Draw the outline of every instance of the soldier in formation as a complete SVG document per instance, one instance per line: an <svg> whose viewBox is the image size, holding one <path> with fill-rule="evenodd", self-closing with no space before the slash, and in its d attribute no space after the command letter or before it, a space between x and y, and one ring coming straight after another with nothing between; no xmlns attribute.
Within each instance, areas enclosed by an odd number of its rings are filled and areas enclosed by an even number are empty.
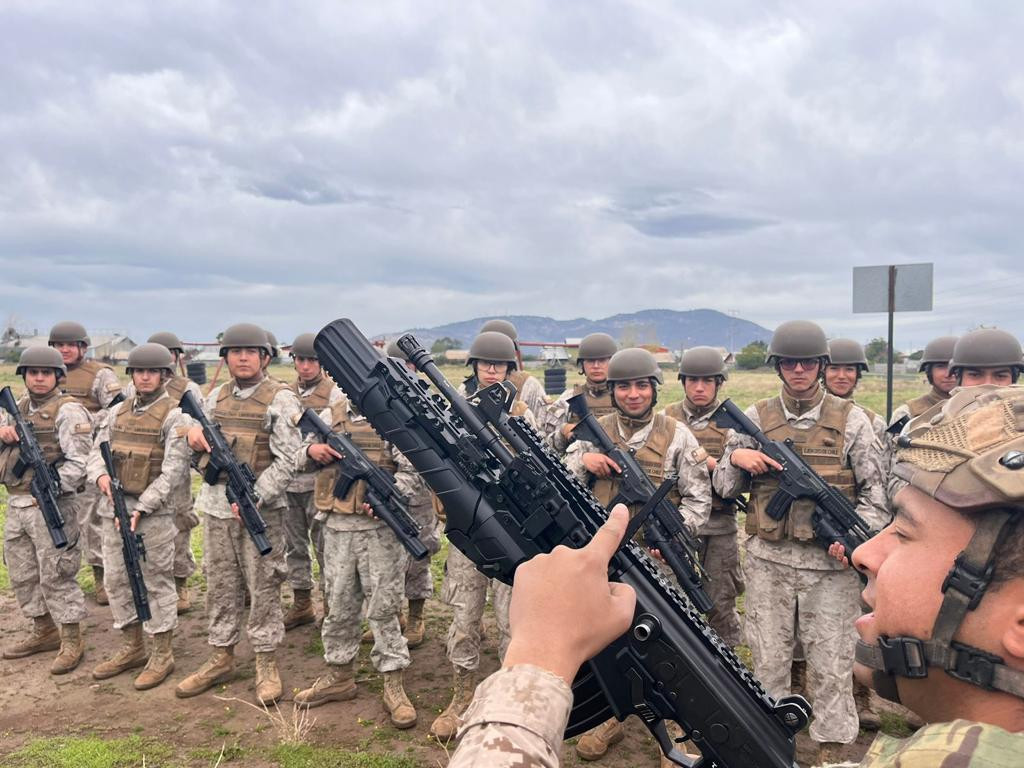
<svg viewBox="0 0 1024 768"><path fill-rule="evenodd" d="M541 383L526 371L516 366L509 370L508 380L517 388L517 398L525 403L529 409L537 426L544 424L546 419L546 409L549 403ZM481 326L479 333L497 332L503 334L513 342L516 360L521 356L518 339L518 332L514 324L504 319L491 319ZM470 376L464 384L466 394L471 395L475 393L478 383L474 376ZM467 364L473 365L468 359Z"/></svg>
<svg viewBox="0 0 1024 768"><path fill-rule="evenodd" d="M608 365L612 357L618 350L618 345L612 337L605 333L593 333L583 338L580 342L577 353L577 371L584 375L584 382L567 389L547 410L543 429L548 435L549 442L556 452L563 454L572 439L572 427L579 419L569 411L568 400L575 395L584 394L589 411L599 418L615 411L610 386L607 377Z"/></svg>
<svg viewBox="0 0 1024 768"><path fill-rule="evenodd" d="M853 339L831 339L829 343L829 361L824 367L823 384L827 392L840 399L849 400L867 416L879 440L884 440L886 424L883 418L870 409L854 400L854 394L864 372L868 371L868 364L863 346Z"/></svg>
<svg viewBox="0 0 1024 768"><path fill-rule="evenodd" d="M949 365L957 339L955 336L942 336L928 342L923 351L918 371L924 373L931 388L928 392L901 405L894 409L890 419L890 436L894 431L897 436L904 424L929 409L946 401L957 384L956 377L949 371Z"/></svg>

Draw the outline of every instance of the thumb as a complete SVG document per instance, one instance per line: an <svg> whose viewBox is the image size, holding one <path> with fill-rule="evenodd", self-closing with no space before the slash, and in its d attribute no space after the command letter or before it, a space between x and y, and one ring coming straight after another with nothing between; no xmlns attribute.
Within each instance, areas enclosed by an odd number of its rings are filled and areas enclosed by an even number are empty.
<svg viewBox="0 0 1024 768"><path fill-rule="evenodd" d="M632 586L612 581L609 585L611 601L611 614L614 618L616 626L621 628L622 633L626 631L631 623L635 612L636 600L636 594Z"/></svg>

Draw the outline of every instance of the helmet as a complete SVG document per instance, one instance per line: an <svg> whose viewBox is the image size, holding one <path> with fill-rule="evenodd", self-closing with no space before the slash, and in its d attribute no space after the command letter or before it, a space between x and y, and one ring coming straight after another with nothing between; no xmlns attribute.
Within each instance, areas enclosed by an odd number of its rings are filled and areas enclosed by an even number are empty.
<svg viewBox="0 0 1024 768"><path fill-rule="evenodd" d="M618 346L616 342L609 334L599 332L587 335L580 341L577 354L577 361L610 358L618 351Z"/></svg>
<svg viewBox="0 0 1024 768"><path fill-rule="evenodd" d="M719 350L709 346L697 346L686 350L681 357L679 367L679 374L680 381L687 376L701 378L720 377L724 382L728 377L724 360Z"/></svg>
<svg viewBox="0 0 1024 768"><path fill-rule="evenodd" d="M148 338L147 342L160 344L167 348L172 352L184 353L184 348L183 344L180 340L174 333L165 331L155 333Z"/></svg>
<svg viewBox="0 0 1024 768"><path fill-rule="evenodd" d="M926 346L922 354L919 367L919 372L925 372L928 365L935 363L940 364L948 364L952 358L955 345L958 340L957 336L943 336L932 340Z"/></svg>
<svg viewBox="0 0 1024 768"><path fill-rule="evenodd" d="M67 375L67 370L60 352L50 347L35 346L27 348L21 353L15 375L23 375L27 368L52 368L58 370L57 379Z"/></svg>
<svg viewBox="0 0 1024 768"><path fill-rule="evenodd" d="M226 355L227 350L231 348L250 347L264 350L268 355L272 354L266 331L254 324L248 323L240 323L231 326L224 331L221 338L219 353L222 356Z"/></svg>
<svg viewBox="0 0 1024 768"><path fill-rule="evenodd" d="M485 360L499 362L503 361L510 363L510 369L514 369L516 361L515 347L511 338L506 334L496 331L484 331L477 335L471 345L466 365L471 365L477 360Z"/></svg>
<svg viewBox="0 0 1024 768"><path fill-rule="evenodd" d="M645 378L654 378L658 384L663 384L663 375L652 353L645 349L633 347L621 350L615 353L609 362L607 378L608 382L623 381Z"/></svg>
<svg viewBox="0 0 1024 768"><path fill-rule="evenodd" d="M87 345L91 343L88 335L84 326L74 321L63 321L57 323L51 328L47 344L52 345L58 343L79 343Z"/></svg>
<svg viewBox="0 0 1024 768"><path fill-rule="evenodd" d="M271 357L276 358L279 356L279 345L276 336L268 330L265 330L266 337L269 344Z"/></svg>
<svg viewBox="0 0 1024 768"><path fill-rule="evenodd" d="M957 376L965 368L987 368L1010 367L1018 373L1024 366L1024 353L1018 340L1008 332L997 329L979 329L968 333L958 339L955 345L952 357L949 362L950 373Z"/></svg>
<svg viewBox="0 0 1024 768"><path fill-rule="evenodd" d="M773 366L779 358L807 359L820 358L827 363L829 359L829 349L825 333L821 327L811 321L795 320L782 323L777 327L767 348L766 363Z"/></svg>
<svg viewBox="0 0 1024 768"><path fill-rule="evenodd" d="M138 346L131 350L127 359L126 373L131 374L134 369L165 369L173 375L174 365L173 355L168 348L158 343L147 343Z"/></svg>
<svg viewBox="0 0 1024 768"><path fill-rule="evenodd" d="M869 368L864 349L860 343L850 339L833 339L828 344L830 359L830 364L835 365L856 366L859 371L865 371Z"/></svg>
<svg viewBox="0 0 1024 768"><path fill-rule="evenodd" d="M389 343L386 351L387 357L393 357L408 361L408 358L404 351L398 346L396 338Z"/></svg>
<svg viewBox="0 0 1024 768"><path fill-rule="evenodd" d="M507 320L499 318L495 318L487 321L480 327L480 333L487 332L498 332L503 334L509 338L514 342L518 342L518 333L514 324Z"/></svg>
<svg viewBox="0 0 1024 768"><path fill-rule="evenodd" d="M314 345L315 333L303 333L296 337L291 346L290 354L292 358L302 357L317 360L318 356L315 350Z"/></svg>

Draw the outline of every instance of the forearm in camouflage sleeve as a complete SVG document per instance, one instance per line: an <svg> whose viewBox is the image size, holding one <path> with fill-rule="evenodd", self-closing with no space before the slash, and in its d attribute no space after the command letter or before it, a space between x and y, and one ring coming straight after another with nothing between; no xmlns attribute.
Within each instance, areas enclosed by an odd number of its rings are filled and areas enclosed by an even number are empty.
<svg viewBox="0 0 1024 768"><path fill-rule="evenodd" d="M104 409L108 408L112 400L122 391L120 383L115 373L111 369L103 368L97 374L93 382L93 387L92 392L95 398Z"/></svg>
<svg viewBox="0 0 1024 768"><path fill-rule="evenodd" d="M578 440L569 445L565 457L564 462L567 468L581 482L585 484L588 479L588 472L583 463L583 454L589 452L596 452L593 444L587 441Z"/></svg>
<svg viewBox="0 0 1024 768"><path fill-rule="evenodd" d="M674 455L670 457L671 464L666 466L666 472L670 471L678 474L677 487L681 495L679 510L689 531L694 534L709 520L711 507L711 481L704 460L695 461L692 451L700 449L695 439L691 437L689 441L680 444Z"/></svg>
<svg viewBox="0 0 1024 768"><path fill-rule="evenodd" d="M67 403L61 407L56 420L58 439L64 458L58 470L63 490L69 492L77 490L86 479L87 463L92 446L92 424L87 410L76 403Z"/></svg>
<svg viewBox="0 0 1024 768"><path fill-rule="evenodd" d="M871 424L863 413L852 410L847 423L844 437L848 447L847 458L857 483L856 512L873 528L880 529L889 523L889 517L886 501L886 489L885 472L883 468L881 447Z"/></svg>
<svg viewBox="0 0 1024 768"><path fill-rule="evenodd" d="M107 474L106 467L99 449L100 444L109 441L109 435L110 419L108 418L100 426L92 443L87 460L87 483L91 484L95 484L100 477Z"/></svg>
<svg viewBox="0 0 1024 768"><path fill-rule="evenodd" d="M731 457L733 451L740 448L746 448L757 449L757 442L745 435L734 431L727 440L722 458L718 462L712 476L712 484L715 491L723 498L734 498L749 489L750 478L748 473L732 464Z"/></svg>
<svg viewBox="0 0 1024 768"><path fill-rule="evenodd" d="M389 445L388 447L397 465L397 470L394 476L397 490L406 500L410 501L423 493L426 487L424 482L411 463L400 451Z"/></svg>
<svg viewBox="0 0 1024 768"><path fill-rule="evenodd" d="M302 440L297 424L302 411L297 397L290 390L281 390L275 396L268 409L271 420L271 431L269 441L270 451L274 458L271 464L257 478L255 489L261 499L271 499L282 495L295 473L295 456L301 446Z"/></svg>

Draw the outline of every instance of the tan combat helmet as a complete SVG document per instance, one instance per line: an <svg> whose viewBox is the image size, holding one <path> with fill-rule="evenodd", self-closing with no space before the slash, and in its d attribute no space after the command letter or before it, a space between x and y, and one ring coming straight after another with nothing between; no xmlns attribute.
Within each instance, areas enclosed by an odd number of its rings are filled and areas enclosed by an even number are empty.
<svg viewBox="0 0 1024 768"><path fill-rule="evenodd" d="M767 365L777 365L778 360L783 358L796 359L820 359L823 366L830 361L828 343L823 329L811 321L795 320L782 323L777 327L767 348L766 361Z"/></svg>
<svg viewBox="0 0 1024 768"><path fill-rule="evenodd" d="M278 341L275 335L271 331L264 329L265 331L266 337L270 347L270 352L271 358L276 360L279 356L280 353Z"/></svg>
<svg viewBox="0 0 1024 768"><path fill-rule="evenodd" d="M585 336L580 342L577 352L577 370L583 374L583 360L591 360L610 359L618 350L617 342L607 333L597 332Z"/></svg>
<svg viewBox="0 0 1024 768"><path fill-rule="evenodd" d="M954 349L959 337L954 336L943 336L932 340L926 345L923 351L919 366L919 372L930 372L930 366L934 364L947 365L952 358Z"/></svg>
<svg viewBox="0 0 1024 768"><path fill-rule="evenodd" d="M992 582L1000 580L1000 567L1008 558L999 548L1015 541L1009 535L1024 517L1024 387L986 385L959 390L945 403L932 429L913 437L901 436L893 470L897 477L944 504L975 519L977 529L963 552L957 557L942 586L943 599L929 640L912 637L883 637L874 645L858 642L857 661L875 670L875 688L882 696L899 701L894 677L926 678L929 667L937 667L965 682L1024 698L1024 672L1008 668L999 657L952 640L968 611L975 609Z"/></svg>
<svg viewBox="0 0 1024 768"><path fill-rule="evenodd" d="M23 376L28 368L54 368L57 372L57 380L67 376L67 369L59 352L51 347L34 346L26 348L21 354L16 370L16 375Z"/></svg>
<svg viewBox="0 0 1024 768"><path fill-rule="evenodd" d="M997 329L979 329L970 332L959 338L953 350L953 355L949 362L950 373L960 379L964 368L973 368L986 369L1010 367L1014 384L1024 366L1024 355L1020 342L1012 335L1005 331Z"/></svg>
<svg viewBox="0 0 1024 768"><path fill-rule="evenodd" d="M396 339L387 344L386 355L389 357L394 357L402 360L408 362L408 358L404 351L399 346Z"/></svg>
<svg viewBox="0 0 1024 768"><path fill-rule="evenodd" d="M516 326L511 322L507 320L499 318L495 318L485 322L481 327L479 333L490 332L498 332L503 334L509 338L514 342L518 343L518 334Z"/></svg>
<svg viewBox="0 0 1024 768"><path fill-rule="evenodd" d="M609 362L607 380L611 383L646 378L652 379L658 384L663 384L663 374L652 353L642 348L635 347L620 350L614 354Z"/></svg>
<svg viewBox="0 0 1024 768"><path fill-rule="evenodd" d="M467 361L467 365L472 366L479 360L498 362L507 362L509 371L514 370L516 366L515 346L510 336L498 331L484 331L477 335L471 344Z"/></svg>
<svg viewBox="0 0 1024 768"><path fill-rule="evenodd" d="M57 343L76 343L88 346L91 342L84 326L77 322L73 321L62 321L54 325L51 329L49 334L48 343L51 346Z"/></svg>
<svg viewBox="0 0 1024 768"><path fill-rule="evenodd" d="M695 378L718 378L720 386L728 377L724 359L719 350L709 346L698 346L685 350L680 359L678 377L681 382L688 376Z"/></svg>
<svg viewBox="0 0 1024 768"><path fill-rule="evenodd" d="M267 355L271 356L271 347L265 330L254 324L248 323L239 323L229 327L223 332L220 343L219 353L223 358L229 348L255 348L263 350Z"/></svg>
<svg viewBox="0 0 1024 768"><path fill-rule="evenodd" d="M315 360L319 360L314 346L314 342L316 334L312 333L304 333L295 337L290 350L290 355L293 359L300 357Z"/></svg>
<svg viewBox="0 0 1024 768"><path fill-rule="evenodd" d="M840 338L828 342L830 365L856 366L859 373L868 370L868 364L863 346L856 340Z"/></svg>
<svg viewBox="0 0 1024 768"><path fill-rule="evenodd" d="M174 333L167 331L163 331L152 334L147 340L147 342L161 344L173 353L184 354L184 346L180 339Z"/></svg>
<svg viewBox="0 0 1024 768"><path fill-rule="evenodd" d="M173 375L174 357L168 348L158 343L147 343L135 347L129 354L126 367L126 373L130 375L135 369L156 369L165 370L169 375Z"/></svg>

